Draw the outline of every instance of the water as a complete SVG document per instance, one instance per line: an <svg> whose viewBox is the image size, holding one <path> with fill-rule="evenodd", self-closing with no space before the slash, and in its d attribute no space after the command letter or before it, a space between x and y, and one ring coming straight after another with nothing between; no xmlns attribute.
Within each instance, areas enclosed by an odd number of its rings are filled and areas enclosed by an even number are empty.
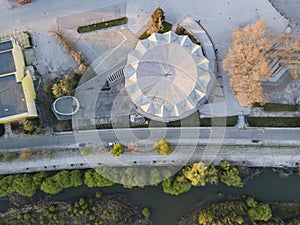
<svg viewBox="0 0 300 225"><path fill-rule="evenodd" d="M133 203L142 207L147 206L151 208L151 218L153 225L175 225L179 219L189 211L193 207L197 204L208 199L209 197L214 196L221 192L226 196L239 196L243 194L252 196L263 201L293 201L300 202L300 176L294 175L287 178L282 178L273 172L265 172L247 183L243 188L233 188L220 184L216 186L209 186L192 188L189 192L176 196L170 195L163 193L161 186L155 187L146 187L142 189L125 189L120 185L115 185L111 187L90 189L85 186L68 189L54 196L53 199L58 200L63 200L68 201L76 199L82 196L90 197L95 196L95 193L100 190L104 193L115 193L117 192L126 194Z"/></svg>

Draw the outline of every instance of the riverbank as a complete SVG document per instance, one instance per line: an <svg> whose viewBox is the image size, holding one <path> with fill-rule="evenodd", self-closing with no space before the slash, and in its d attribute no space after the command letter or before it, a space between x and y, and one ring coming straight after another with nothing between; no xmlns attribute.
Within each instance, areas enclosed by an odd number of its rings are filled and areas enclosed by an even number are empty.
<svg viewBox="0 0 300 225"><path fill-rule="evenodd" d="M291 225L300 224L300 203L290 202L262 202L247 196L237 197L224 197L219 194L219 197L213 196L208 197L206 200L193 207L187 214L182 217L178 223L178 225L206 225L211 223L224 224L245 224L254 225L261 224L284 225L282 224Z"/></svg>
<svg viewBox="0 0 300 225"><path fill-rule="evenodd" d="M0 213L0 219L3 224L10 225L31 225L56 224L60 225L69 224L78 224L82 225L93 224L97 225L104 224L115 224L138 225L147 225L151 224L149 216L143 216L143 209L130 202L125 195L117 193L103 196L101 196L101 192L97 192L95 197L81 197L75 201L71 202L43 200L41 199L37 202L26 204L16 207L9 208L6 212Z"/></svg>

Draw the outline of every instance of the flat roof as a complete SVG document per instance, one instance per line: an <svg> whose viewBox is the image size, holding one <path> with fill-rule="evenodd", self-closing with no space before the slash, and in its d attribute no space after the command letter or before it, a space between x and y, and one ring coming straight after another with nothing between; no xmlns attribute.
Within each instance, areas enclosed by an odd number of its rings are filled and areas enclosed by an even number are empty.
<svg viewBox="0 0 300 225"><path fill-rule="evenodd" d="M5 42L1 42L0 45L0 52L3 51L9 50L13 48L13 45L11 41L7 41Z"/></svg>
<svg viewBox="0 0 300 225"><path fill-rule="evenodd" d="M10 116L27 112L27 107L25 98L21 82L17 83L16 81L15 74L11 74L11 75L0 77L0 118Z"/></svg>
<svg viewBox="0 0 300 225"><path fill-rule="evenodd" d="M12 51L8 51L4 52L1 52L0 55L0 75L4 74L13 73L17 70L16 69L13 56Z"/></svg>

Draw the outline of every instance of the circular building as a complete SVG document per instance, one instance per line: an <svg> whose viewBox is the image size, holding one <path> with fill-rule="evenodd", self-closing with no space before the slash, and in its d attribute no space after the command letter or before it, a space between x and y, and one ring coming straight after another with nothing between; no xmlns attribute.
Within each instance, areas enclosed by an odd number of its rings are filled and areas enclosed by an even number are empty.
<svg viewBox="0 0 300 225"><path fill-rule="evenodd" d="M79 110L79 106L80 106L79 102L76 97L70 96L64 96L57 99L53 102L52 107L53 111L59 120L61 120L70 119L72 115L73 115Z"/></svg>
<svg viewBox="0 0 300 225"><path fill-rule="evenodd" d="M201 104L205 103L214 83L214 75L209 68L209 61L203 54L201 46L194 44L187 35L177 35L171 32L162 34L154 33L147 39L139 41L135 49L129 53L127 65L124 69L125 79L125 87L133 103L136 105L138 113L150 119L166 122L170 121L179 120L192 114L199 108Z"/></svg>

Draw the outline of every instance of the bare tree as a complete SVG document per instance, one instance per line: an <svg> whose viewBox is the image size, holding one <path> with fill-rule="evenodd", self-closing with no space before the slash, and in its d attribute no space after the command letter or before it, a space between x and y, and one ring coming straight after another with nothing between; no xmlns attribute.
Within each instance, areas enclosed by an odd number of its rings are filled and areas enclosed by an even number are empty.
<svg viewBox="0 0 300 225"><path fill-rule="evenodd" d="M228 71L231 77L230 82L232 88L235 93L236 98L242 106L251 105L256 102L264 103L265 97L263 94L260 79L264 78L268 78L272 76L272 72L265 55L272 46L272 44L266 36L266 26L264 20L258 20L255 24L244 27L235 29L233 33L233 38L231 46L223 62L224 69Z"/></svg>
<svg viewBox="0 0 300 225"><path fill-rule="evenodd" d="M243 28L238 28L234 30L232 44L223 62L223 68L229 73L230 79L230 85L235 93L235 97L242 106L250 105L251 106L255 103L264 103L267 95L263 94L263 89L261 85L261 80L270 78L273 74L270 65L271 62L275 60L279 62L279 66L284 66L289 69L294 79L299 79L300 59L300 55L299 51L300 47L300 38L295 36L284 34L275 34L266 31L266 23L262 20L258 20L255 24L246 26Z"/></svg>

